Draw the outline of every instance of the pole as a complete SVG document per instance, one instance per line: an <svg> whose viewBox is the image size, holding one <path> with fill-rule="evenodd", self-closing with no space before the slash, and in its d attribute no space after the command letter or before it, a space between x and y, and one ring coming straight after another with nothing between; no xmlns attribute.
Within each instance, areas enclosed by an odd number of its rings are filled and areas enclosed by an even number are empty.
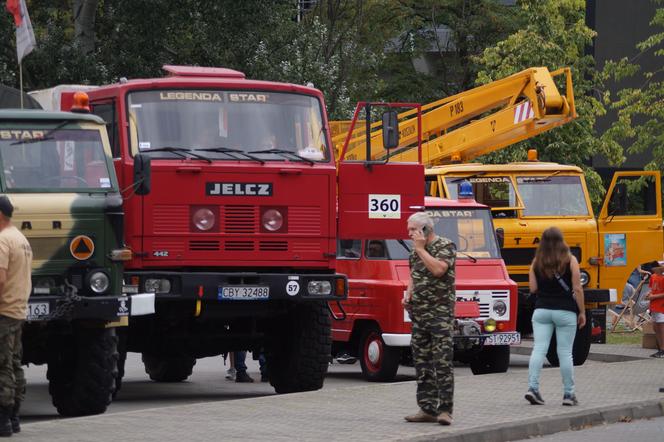
<svg viewBox="0 0 664 442"><path fill-rule="evenodd" d="M20 104L22 110L24 108L23 93L23 79L22 68L22 64L19 60L19 72L20 92Z"/></svg>

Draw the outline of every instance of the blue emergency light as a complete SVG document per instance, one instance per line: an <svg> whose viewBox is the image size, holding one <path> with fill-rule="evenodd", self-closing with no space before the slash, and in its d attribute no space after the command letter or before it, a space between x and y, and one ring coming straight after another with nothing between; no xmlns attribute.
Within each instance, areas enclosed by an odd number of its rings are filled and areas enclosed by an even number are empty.
<svg viewBox="0 0 664 442"><path fill-rule="evenodd" d="M460 182L458 186L458 198L461 199L473 199L474 197L472 186L472 184L467 180L463 180L465 181Z"/></svg>

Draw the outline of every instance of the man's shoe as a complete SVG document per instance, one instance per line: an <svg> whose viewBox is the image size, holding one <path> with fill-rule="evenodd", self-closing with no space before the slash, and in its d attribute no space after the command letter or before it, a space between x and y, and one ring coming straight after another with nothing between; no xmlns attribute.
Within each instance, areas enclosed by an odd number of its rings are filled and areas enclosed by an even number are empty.
<svg viewBox="0 0 664 442"><path fill-rule="evenodd" d="M427 413L423 410L419 410L417 414L406 416L405 419L406 421L419 423L420 422L426 422L433 423L437 422L437 416Z"/></svg>
<svg viewBox="0 0 664 442"><path fill-rule="evenodd" d="M437 422L441 425L448 426L452 424L453 420L452 416L450 414L446 412L441 412L437 418Z"/></svg>
<svg viewBox="0 0 664 442"><path fill-rule="evenodd" d="M575 395L576 394L565 394L563 398L562 405L565 406L576 406L578 405L578 401Z"/></svg>
<svg viewBox="0 0 664 442"><path fill-rule="evenodd" d="M10 437L13 433L10 419L11 413L11 407L0 407L0 437Z"/></svg>
<svg viewBox="0 0 664 442"><path fill-rule="evenodd" d="M650 357L657 358L664 358L664 350L660 350L655 353L651 354Z"/></svg>
<svg viewBox="0 0 664 442"><path fill-rule="evenodd" d="M232 367L227 370L225 378L232 381L235 380L236 376L236 369Z"/></svg>
<svg viewBox="0 0 664 442"><path fill-rule="evenodd" d="M12 413L10 417L10 421L13 433L19 433L21 430L20 426L19 413L20 405L16 404L13 408Z"/></svg>
<svg viewBox="0 0 664 442"><path fill-rule="evenodd" d="M538 391L531 388L530 388L524 397L527 400L533 405L543 405L546 403L545 402L541 395Z"/></svg>
<svg viewBox="0 0 664 442"><path fill-rule="evenodd" d="M236 375L235 382L240 383L253 383L254 379L249 376L246 372L247 371L243 371L241 372L237 372Z"/></svg>
<svg viewBox="0 0 664 442"><path fill-rule="evenodd" d="M338 363L343 364L353 364L357 362L357 358L353 356L352 356L346 352L345 352L341 354L340 354L335 358Z"/></svg>

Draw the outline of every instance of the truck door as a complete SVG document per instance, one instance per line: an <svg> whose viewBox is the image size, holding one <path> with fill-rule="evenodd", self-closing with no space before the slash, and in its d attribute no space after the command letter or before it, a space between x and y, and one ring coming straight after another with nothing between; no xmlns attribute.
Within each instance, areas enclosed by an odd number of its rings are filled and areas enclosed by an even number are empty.
<svg viewBox="0 0 664 442"><path fill-rule="evenodd" d="M629 275L638 265L655 260L662 260L664 251L662 223L661 190L661 177L658 171L615 172L603 204L598 220L600 260L600 288L606 289L615 288L620 294Z"/></svg>

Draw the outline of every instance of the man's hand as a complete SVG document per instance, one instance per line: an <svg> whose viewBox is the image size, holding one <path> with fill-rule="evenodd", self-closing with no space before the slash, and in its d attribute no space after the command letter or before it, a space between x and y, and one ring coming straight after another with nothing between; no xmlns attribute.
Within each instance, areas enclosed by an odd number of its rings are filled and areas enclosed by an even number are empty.
<svg viewBox="0 0 664 442"><path fill-rule="evenodd" d="M414 249L417 250L422 250L424 249L426 245L426 241L427 241L422 231L420 230L415 230L410 236L413 241Z"/></svg>

